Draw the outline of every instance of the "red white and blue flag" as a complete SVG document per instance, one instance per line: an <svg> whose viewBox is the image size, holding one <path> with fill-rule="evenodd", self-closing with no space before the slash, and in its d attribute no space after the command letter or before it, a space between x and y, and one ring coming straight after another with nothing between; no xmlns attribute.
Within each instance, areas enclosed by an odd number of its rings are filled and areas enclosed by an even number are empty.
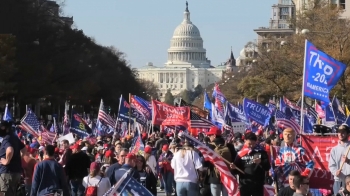
<svg viewBox="0 0 350 196"><path fill-rule="evenodd" d="M230 170L227 166L227 165L219 155L214 151L207 146L200 142L198 140L191 136L183 132L182 131L181 136L182 137L183 137L197 148L203 156L206 161L210 161L218 170L220 174L220 178L221 182L225 187L228 191L228 195L235 196L239 195L239 189L237 179L231 174Z"/></svg>

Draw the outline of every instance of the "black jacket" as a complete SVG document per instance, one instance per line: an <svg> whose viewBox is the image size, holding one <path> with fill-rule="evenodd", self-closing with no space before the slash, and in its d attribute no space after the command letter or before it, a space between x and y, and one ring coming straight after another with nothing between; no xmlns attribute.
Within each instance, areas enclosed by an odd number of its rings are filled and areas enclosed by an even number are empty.
<svg viewBox="0 0 350 196"><path fill-rule="evenodd" d="M268 157L267 152L261 149L262 150L254 151L254 150L248 154L242 157L237 156L237 158L235 161L235 165L245 173L238 172L239 176L239 183L241 186L244 185L248 185L252 184L257 185L264 185L265 179L265 174L270 168L270 163ZM261 163L256 165L253 161L255 155L256 156L261 155Z"/></svg>
<svg viewBox="0 0 350 196"><path fill-rule="evenodd" d="M153 195L157 195L157 179L151 170L148 174L146 171L138 171L140 176L140 180L139 180L141 184L149 190Z"/></svg>
<svg viewBox="0 0 350 196"><path fill-rule="evenodd" d="M88 171L90 167L91 161L90 162L90 157L83 152L82 153L81 151L74 154L72 154L65 167L66 174L67 174L70 180L75 179L82 179L86 176L88 175Z"/></svg>
<svg viewBox="0 0 350 196"><path fill-rule="evenodd" d="M205 162L204 166L208 167L208 183L211 184L221 184L220 175L217 175L217 174L214 169L215 167L213 164L207 161L208 162ZM208 146L213 150L215 149L215 145L225 145L225 141L222 137L216 137L214 141L210 144L209 142ZM226 145L229 149L231 153L232 161L234 161L236 156L237 156L237 152L236 152L234 147L231 143L226 144Z"/></svg>

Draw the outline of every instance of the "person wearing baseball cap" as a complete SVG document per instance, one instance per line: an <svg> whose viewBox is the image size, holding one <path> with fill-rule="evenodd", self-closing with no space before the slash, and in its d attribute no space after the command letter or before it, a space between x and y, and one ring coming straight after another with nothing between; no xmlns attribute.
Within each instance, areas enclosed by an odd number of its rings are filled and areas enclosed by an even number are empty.
<svg viewBox="0 0 350 196"><path fill-rule="evenodd" d="M73 191L72 195L80 195L84 193L85 189L82 183L83 178L88 175L88 170L90 166L91 163L90 158L87 154L81 151L81 146L78 144L74 144L76 145L73 145L72 149L74 153L72 154L65 167L66 173L69 179L71 187L72 193Z"/></svg>
<svg viewBox="0 0 350 196"><path fill-rule="evenodd" d="M82 183L86 190L85 192L87 193L89 192L93 192L93 190L89 191L89 189L96 189L97 187L97 195L102 195L108 191L111 187L111 185L108 179L109 178L104 178L99 175L100 173L101 164L97 162L92 162L90 165L89 175L83 178L83 182ZM92 187L96 187L96 188L94 188Z"/></svg>
<svg viewBox="0 0 350 196"><path fill-rule="evenodd" d="M117 170L115 172L113 181L118 182L118 181L126 172L130 172L129 173L134 179L138 181L140 180L140 176L138 172L135 168L137 159L136 155L132 153L128 153L125 158L125 164L123 165Z"/></svg>
<svg viewBox="0 0 350 196"><path fill-rule="evenodd" d="M226 160L231 163L233 163L235 157L236 157L237 153L233 144L229 143L225 144L226 143L219 128L215 126L212 126L209 131L205 134L209 137L211 143L208 144L209 148L210 148L218 153L220 153L222 157ZM220 175L215 167L212 163L209 163L208 171L209 181L212 193L212 195L217 195L218 193L214 190L217 190L224 195L227 195L227 191L225 187L224 188L221 182Z"/></svg>
<svg viewBox="0 0 350 196"><path fill-rule="evenodd" d="M337 130L338 144L331 149L330 154L328 166L329 170L332 174L334 178L334 180L333 189L334 193L338 193L341 187L341 183L345 188L346 183L345 182L345 177L350 174L350 162L349 158L350 158L349 154L346 154L348 149L350 146L349 138L350 136L350 130L348 125L344 124L340 125ZM342 168L340 170L340 165L344 162L345 162Z"/></svg>

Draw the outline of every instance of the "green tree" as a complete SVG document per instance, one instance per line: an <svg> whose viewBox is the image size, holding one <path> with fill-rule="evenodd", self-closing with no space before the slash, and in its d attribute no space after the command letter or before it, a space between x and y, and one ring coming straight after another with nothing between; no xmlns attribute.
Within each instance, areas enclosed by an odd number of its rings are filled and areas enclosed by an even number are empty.
<svg viewBox="0 0 350 196"><path fill-rule="evenodd" d="M12 82L17 83L14 89L18 92L18 97L26 104L35 103L39 98L50 97L52 104L61 104L63 110L64 100L69 99L72 105L84 105L91 109L91 105L98 105L101 98L103 98L106 105L111 105L113 110L117 108L120 95L127 97L129 93L146 98L146 95L142 92L146 92L148 87L143 85L138 81L134 72L126 59L126 55L114 47L106 47L96 44L93 39L85 35L82 30L72 29L68 26L61 23L54 22L53 17L41 3L33 4L32 1L18 0L13 8L19 16L14 17L22 20L13 20L14 25L17 29L12 32L16 37L15 48L16 46L15 66L19 69Z"/></svg>
<svg viewBox="0 0 350 196"><path fill-rule="evenodd" d="M164 101L166 104L173 105L174 103L174 97L171 92L171 89L168 89L165 95L165 97Z"/></svg>
<svg viewBox="0 0 350 196"><path fill-rule="evenodd" d="M159 89L157 85L154 82L147 80L142 79L139 81L141 85L142 85L145 90L143 94L146 94L147 98L147 100L156 99L158 99L159 98L158 93Z"/></svg>
<svg viewBox="0 0 350 196"><path fill-rule="evenodd" d="M16 93L15 86L16 82L13 82L13 77L17 70L15 66L15 42L16 40L14 36L10 35L1 35L0 33L0 93L0 98L4 97L5 98L13 98L10 96L12 96ZM6 101L10 101L8 100L3 100Z"/></svg>

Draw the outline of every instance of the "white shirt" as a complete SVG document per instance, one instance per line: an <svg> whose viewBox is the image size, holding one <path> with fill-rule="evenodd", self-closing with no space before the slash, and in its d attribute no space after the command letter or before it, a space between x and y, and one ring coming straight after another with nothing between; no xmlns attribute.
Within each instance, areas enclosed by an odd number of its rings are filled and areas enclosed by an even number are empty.
<svg viewBox="0 0 350 196"><path fill-rule="evenodd" d="M176 182L190 182L197 183L198 179L198 175L196 171L196 169L202 170L202 163L200 158L197 152L190 150L186 150L183 157L182 156L183 150L180 150L175 153L173 158L171 162L171 166L174 170L174 178Z"/></svg>
<svg viewBox="0 0 350 196"><path fill-rule="evenodd" d="M89 177L91 176L87 176L83 178L83 183L82 183L85 188L89 187L90 186L96 186L97 184L97 196L103 196L111 187L111 186L110 182L108 178L102 178L102 179L100 182L101 176Z"/></svg>
<svg viewBox="0 0 350 196"><path fill-rule="evenodd" d="M154 155L151 155L148 159L146 163L151 169L154 174L156 175L156 169L157 163L155 158Z"/></svg>

